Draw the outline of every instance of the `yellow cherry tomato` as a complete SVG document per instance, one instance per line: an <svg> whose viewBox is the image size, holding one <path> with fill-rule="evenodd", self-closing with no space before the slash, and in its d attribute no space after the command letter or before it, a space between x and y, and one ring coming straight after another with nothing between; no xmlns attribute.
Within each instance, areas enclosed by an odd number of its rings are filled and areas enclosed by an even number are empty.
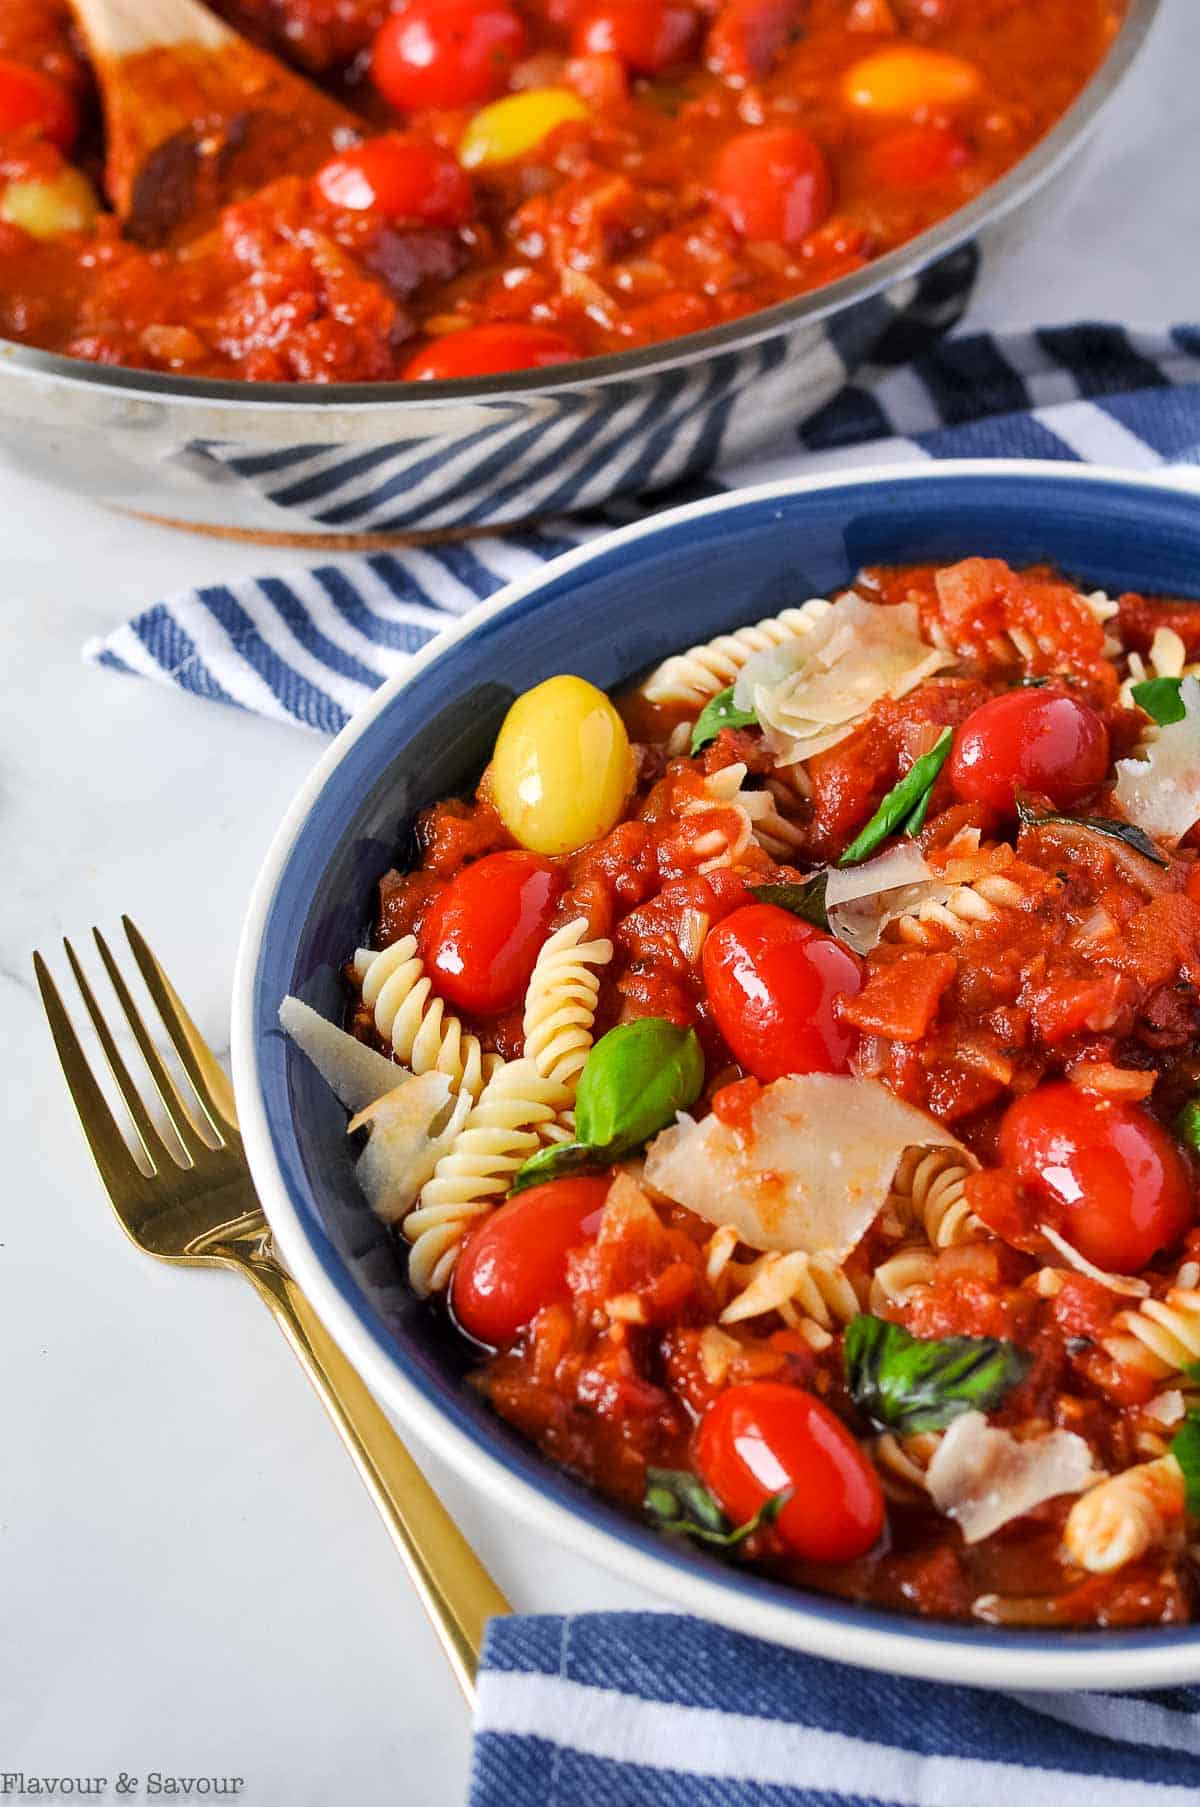
<svg viewBox="0 0 1200 1807"><path fill-rule="evenodd" d="M502 165L516 160L533 150L557 127L565 122L587 119L590 110L573 90L556 86L512 94L486 106L470 120L459 146L459 161L466 169Z"/></svg>
<svg viewBox="0 0 1200 1807"><path fill-rule="evenodd" d="M72 166L66 166L55 176L48 179L17 180L9 183L0 194L0 219L21 228L35 238L48 240L64 236L69 233L90 230L94 224L99 208L94 190L82 172Z"/></svg>
<svg viewBox="0 0 1200 1807"><path fill-rule="evenodd" d="M625 726L606 694L577 676L554 676L521 696L512 705L498 734L491 770L491 797L506 827L522 847L546 856L573 852L609 830L617 820L633 782L633 761Z"/></svg>
<svg viewBox="0 0 1200 1807"><path fill-rule="evenodd" d="M976 65L955 55L917 46L899 46L878 51L854 64L843 77L843 95L849 106L877 116L912 117L932 109L960 106L974 98L981 85L981 73Z"/></svg>

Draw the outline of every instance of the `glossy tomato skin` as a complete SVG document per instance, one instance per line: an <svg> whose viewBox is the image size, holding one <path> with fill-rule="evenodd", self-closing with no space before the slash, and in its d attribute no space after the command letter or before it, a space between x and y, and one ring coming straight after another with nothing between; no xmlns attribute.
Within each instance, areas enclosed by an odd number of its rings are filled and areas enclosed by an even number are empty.
<svg viewBox="0 0 1200 1807"><path fill-rule="evenodd" d="M411 0L382 24L372 50L371 78L378 92L399 111L465 107L488 101L504 90L512 66L525 50L526 32L518 13L504 0Z"/></svg>
<svg viewBox="0 0 1200 1807"><path fill-rule="evenodd" d="M488 1217L466 1243L452 1277L451 1302L456 1321L474 1340L498 1348L514 1340L545 1304L568 1299L567 1262L571 1251L596 1238L609 1185L608 1175L570 1178L548 1182L516 1196Z"/></svg>
<svg viewBox="0 0 1200 1807"><path fill-rule="evenodd" d="M970 148L960 134L945 125L913 124L898 128L872 143L866 159L869 178L880 186L901 191L919 189L947 178L970 160Z"/></svg>
<svg viewBox="0 0 1200 1807"><path fill-rule="evenodd" d="M826 220L832 206L832 187L828 167L820 149L806 132L796 127L767 127L744 132L731 139L720 152L713 173L714 199L739 234L749 241L769 241L786 245L798 244Z"/></svg>
<svg viewBox="0 0 1200 1807"><path fill-rule="evenodd" d="M774 1522L776 1531L791 1553L812 1562L850 1562L874 1546L884 1525L884 1504L877 1473L845 1426L822 1402L800 1388L761 1380L731 1387L719 1395L701 1421L695 1446L699 1473L733 1523L746 1523L770 1497L791 1486L795 1491Z"/></svg>
<svg viewBox="0 0 1200 1807"><path fill-rule="evenodd" d="M698 25L698 16L691 6L671 0L598 0L597 4L587 7L578 18L573 31L572 47L576 55L614 53L632 72L653 76L681 61L687 54Z"/></svg>
<svg viewBox="0 0 1200 1807"><path fill-rule="evenodd" d="M1180 1238L1196 1218L1191 1174L1179 1146L1148 1112L1136 1105L1106 1101L1067 1082L1054 1081L1040 1086L1008 1107L999 1131L999 1155L1004 1168L1015 1174L1027 1198L1044 1209L1044 1219L1091 1262L1109 1271L1136 1274L1160 1251Z"/></svg>
<svg viewBox="0 0 1200 1807"><path fill-rule="evenodd" d="M465 329L438 339L418 353L407 363L403 374L407 380L444 380L475 377L555 365L580 357L580 351L563 335L550 329L528 324L499 322Z"/></svg>
<svg viewBox="0 0 1200 1807"><path fill-rule="evenodd" d="M328 160L316 173L315 184L323 199L334 206L354 211L374 210L389 220L448 227L460 226L470 215L474 198L470 179L456 159L440 147L393 133L370 141Z"/></svg>
<svg viewBox="0 0 1200 1807"><path fill-rule="evenodd" d="M1069 810L1103 783L1109 771L1109 740L1104 724L1093 710L1073 696L1052 689L1030 688L1014 690L990 699L969 715L956 732L949 765L950 782L960 802L981 802L1006 815L1014 814L1017 792L1034 792L1047 796L1057 809Z"/></svg>
<svg viewBox="0 0 1200 1807"><path fill-rule="evenodd" d="M36 69L13 59L0 57L0 135L21 131L38 132L65 152L69 151L77 136L79 125L78 112L73 98L60 84Z"/></svg>
<svg viewBox="0 0 1200 1807"><path fill-rule="evenodd" d="M708 933L702 955L703 976L717 1025L739 1064L764 1083L788 1074L845 1071L856 1039L855 1031L841 1023L834 1007L838 996L858 994L863 982L861 963L855 954L827 934L777 906L755 902L733 912Z"/></svg>
<svg viewBox="0 0 1200 1807"><path fill-rule="evenodd" d="M546 859L523 851L491 853L462 867L434 903L421 926L420 951L438 994L451 1004L474 1015L493 1015L520 1002L543 941L551 914L565 881L563 873Z"/></svg>

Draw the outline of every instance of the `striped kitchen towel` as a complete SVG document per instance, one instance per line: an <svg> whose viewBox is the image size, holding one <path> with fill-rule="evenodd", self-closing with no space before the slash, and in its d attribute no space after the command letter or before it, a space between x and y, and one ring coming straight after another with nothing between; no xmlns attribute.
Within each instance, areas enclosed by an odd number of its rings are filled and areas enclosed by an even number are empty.
<svg viewBox="0 0 1200 1807"><path fill-rule="evenodd" d="M489 1627L480 1679L470 1807L799 1807L995 1807L1008 1800L1026 1807L1193 1807L1200 1798L1200 1687L1146 1694L1006 1694L903 1680L785 1651L699 1620L659 1613L497 1618Z"/></svg>
<svg viewBox="0 0 1200 1807"><path fill-rule="evenodd" d="M681 492L613 503L602 515L543 523L535 528L428 548L349 557L285 577L271 575L181 592L84 648L88 661L178 686L194 694L326 733L336 732L365 698L443 627L513 579L526 578L545 562L611 527L673 503L745 484L866 464L958 457L1036 458L1105 463L1139 469L1200 464L1200 326L1136 331L1109 324L1088 323L1005 335L974 335L942 339L913 361L862 370L829 404L760 454Z"/></svg>

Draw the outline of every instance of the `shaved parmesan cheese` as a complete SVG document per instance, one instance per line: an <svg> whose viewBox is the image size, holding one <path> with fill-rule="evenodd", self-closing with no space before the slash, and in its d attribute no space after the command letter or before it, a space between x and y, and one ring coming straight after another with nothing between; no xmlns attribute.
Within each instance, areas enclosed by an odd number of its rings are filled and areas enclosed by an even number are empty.
<svg viewBox="0 0 1200 1807"><path fill-rule="evenodd" d="M336 1026L299 999L289 996L284 999L279 1010L279 1021L284 1030L309 1059L344 1106L351 1111L358 1111L394 1088L407 1070Z"/></svg>
<svg viewBox="0 0 1200 1807"><path fill-rule="evenodd" d="M954 1420L942 1437L927 1470L926 1481L931 1498L938 1510L957 1521L968 1544L976 1543L1050 1498L1081 1492L1097 1478L1089 1445L1077 1434L1059 1429L1021 1441L1006 1430L990 1427L984 1414L971 1411Z"/></svg>
<svg viewBox="0 0 1200 1807"><path fill-rule="evenodd" d="M948 891L951 887L937 880L916 844L906 840L861 865L829 870L824 898L831 932L861 955L875 947L888 923L898 917L913 912L929 896L931 887Z"/></svg>
<svg viewBox="0 0 1200 1807"><path fill-rule="evenodd" d="M1148 1295L1150 1288L1146 1281L1133 1277L1108 1273L1094 1265L1050 1226L1041 1223L1038 1228L1040 1234L1059 1254L1067 1264L1099 1284L1116 1293L1128 1296L1141 1297Z"/></svg>
<svg viewBox="0 0 1200 1807"><path fill-rule="evenodd" d="M699 1123L684 1115L649 1146L645 1166L646 1184L717 1226L732 1226L742 1242L755 1249L828 1253L840 1261L857 1245L886 1200L898 1165L907 1147L962 1146L931 1116L897 1098L878 1081L845 1075L814 1074L781 1078L764 1087L750 1110L748 1128L734 1130L712 1114Z"/></svg>
<svg viewBox="0 0 1200 1807"><path fill-rule="evenodd" d="M432 1176L439 1160L452 1146L472 1106L468 1093L453 1096L447 1075L434 1071L407 1078L352 1119L347 1132L369 1128L369 1140L356 1165L356 1176L376 1215L389 1224L400 1220L412 1209L423 1186Z"/></svg>
<svg viewBox="0 0 1200 1807"><path fill-rule="evenodd" d="M764 730L764 737L780 765L793 765L829 748L845 737L883 696L900 698L926 678L954 661L951 653L931 646L920 637L915 605L872 605L851 592L815 621L811 632L790 646L783 676L774 676L786 661L758 668L771 681L753 681L752 660L741 684Z"/></svg>
<svg viewBox="0 0 1200 1807"><path fill-rule="evenodd" d="M1146 757L1117 761L1115 797L1130 820L1149 834L1175 846L1200 818L1200 685L1194 677L1183 678L1179 694L1185 713L1182 720L1160 728L1155 739L1148 744Z"/></svg>

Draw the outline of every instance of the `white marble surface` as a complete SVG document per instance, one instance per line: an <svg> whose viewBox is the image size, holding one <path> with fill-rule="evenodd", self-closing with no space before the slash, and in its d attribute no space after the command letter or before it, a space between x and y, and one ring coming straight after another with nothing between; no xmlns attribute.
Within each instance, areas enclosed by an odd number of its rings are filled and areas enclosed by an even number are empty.
<svg viewBox="0 0 1200 1807"><path fill-rule="evenodd" d="M248 1289L219 1275L165 1270L134 1254L116 1233L67 1106L31 984L30 949L56 953L60 938L135 912L218 1048L225 1048L229 982L244 902L267 838L321 746L315 738L80 665L81 641L172 587L302 562L299 555L220 547L109 515L0 472L3 513L0 960L5 1185L0 1233L0 1348L5 1438L0 1484L0 1772L240 1775L252 1807L354 1802L354 1807L451 1807L463 1798L469 1751L467 1716L380 1525L290 1354ZM972 320L994 326L1094 316L1144 322L1196 318L1200 281L1200 14L1195 0L1170 0L1132 89L1108 120L1061 208L1019 258L990 273ZM581 1561L538 1545L430 1460L428 1471L518 1609L637 1605L640 1596Z"/></svg>

